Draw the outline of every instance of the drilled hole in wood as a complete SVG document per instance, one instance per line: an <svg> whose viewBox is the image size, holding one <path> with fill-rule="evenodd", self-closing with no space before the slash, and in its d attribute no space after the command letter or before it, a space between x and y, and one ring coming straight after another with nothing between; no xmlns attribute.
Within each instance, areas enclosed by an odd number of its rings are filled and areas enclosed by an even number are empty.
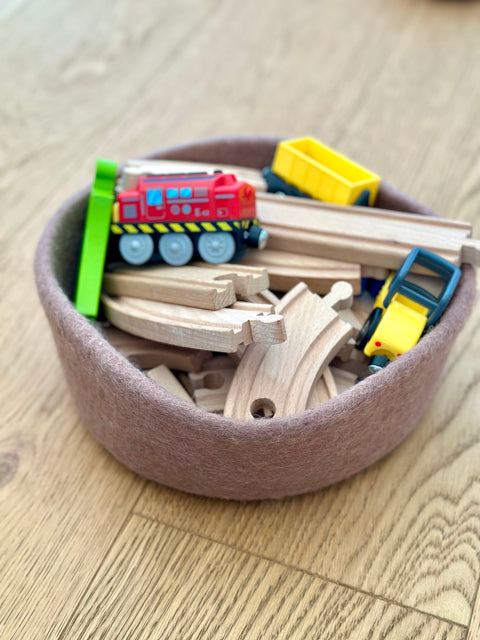
<svg viewBox="0 0 480 640"><path fill-rule="evenodd" d="M276 410L275 404L271 400L267 398L258 398L251 403L250 409L251 415L255 418L270 418L274 417Z"/></svg>
<svg viewBox="0 0 480 640"><path fill-rule="evenodd" d="M203 379L203 384L204 388L211 390L217 389L221 388L224 384L224 377L219 373L213 372L205 375Z"/></svg>

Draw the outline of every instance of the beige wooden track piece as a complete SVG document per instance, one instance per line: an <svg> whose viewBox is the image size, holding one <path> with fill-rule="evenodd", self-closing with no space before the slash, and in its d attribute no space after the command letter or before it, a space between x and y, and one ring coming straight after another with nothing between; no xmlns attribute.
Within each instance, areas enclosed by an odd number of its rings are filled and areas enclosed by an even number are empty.
<svg viewBox="0 0 480 640"><path fill-rule="evenodd" d="M350 307L346 309L343 309L338 312L343 321L349 323L352 327L352 336L341 348L336 355L343 360L350 359L355 348L355 341L360 330L363 324L354 313Z"/></svg>
<svg viewBox="0 0 480 640"><path fill-rule="evenodd" d="M364 291L360 296L356 296L353 301L351 310L352 310L361 326L363 326L364 322L368 317L372 310L374 305L375 299L368 291Z"/></svg>
<svg viewBox="0 0 480 640"><path fill-rule="evenodd" d="M428 249L456 264L466 261L480 266L480 241L470 239L471 225L461 222L411 214L404 214L365 207L342 207L313 200L275 197L269 194L257 194L257 215L262 226L269 234L269 248L340 260L348 256L353 262L392 269L398 269L411 250L417 246Z"/></svg>
<svg viewBox="0 0 480 640"><path fill-rule="evenodd" d="M244 300L250 302L255 303L259 303L270 304L276 306L280 302L280 298L274 293L270 289L266 289L258 293L245 297Z"/></svg>
<svg viewBox="0 0 480 640"><path fill-rule="evenodd" d="M150 369L162 364L171 369L188 372L201 371L212 357L212 353L206 350L183 348L152 341L136 336L113 327L102 329L102 333L109 343L140 369Z"/></svg>
<svg viewBox="0 0 480 640"><path fill-rule="evenodd" d="M188 376L196 404L200 407L212 412L223 412L226 399L229 388L234 376L236 367L232 359L227 356L217 356L209 363L209 367L198 373L192 373Z"/></svg>
<svg viewBox="0 0 480 640"><path fill-rule="evenodd" d="M168 367L164 365L160 365L146 372L149 377L162 387L173 395L190 403L194 403L192 399L185 389Z"/></svg>
<svg viewBox="0 0 480 640"><path fill-rule="evenodd" d="M351 308L339 310L339 314L342 319L346 322L352 325L353 329L353 336L355 339L363 324Z"/></svg>
<svg viewBox="0 0 480 640"><path fill-rule="evenodd" d="M327 367L312 389L306 408L308 409L316 407L325 402L329 399L338 395L338 392L335 380L331 371L330 367Z"/></svg>
<svg viewBox="0 0 480 640"><path fill-rule="evenodd" d="M256 191L266 191L267 186L261 172L255 169L233 165L217 164L184 161L164 160L130 160L123 169L118 185L120 190L135 189L138 183L138 179L142 176L153 175L201 172L212 173L219 170L225 173L233 173L238 180L242 180L247 182L254 187Z"/></svg>
<svg viewBox="0 0 480 640"><path fill-rule="evenodd" d="M385 280L388 276L392 270L386 269L388 268L377 267L366 265L361 265L361 278L371 278L379 280Z"/></svg>
<svg viewBox="0 0 480 640"><path fill-rule="evenodd" d="M237 270L235 265L224 264L216 266L205 264L205 266L194 266L190 265L175 267L163 265L138 268L132 267L121 267L110 273L105 273L103 280L103 291L109 294L119 296L129 296L206 309L221 309L236 302L236 296L247 290L254 294L268 287L268 275L266 269L259 267L247 271Z"/></svg>
<svg viewBox="0 0 480 640"><path fill-rule="evenodd" d="M338 393L341 393L345 391L354 386L358 379L357 375L353 372L342 369L333 366L329 366L330 370L335 382Z"/></svg>
<svg viewBox="0 0 480 640"><path fill-rule="evenodd" d="M276 314L262 315L256 304L252 310L244 308L240 309L228 308L212 311L124 296L112 297L103 293L101 299L107 319L115 326L125 331L148 339L178 346L224 352L235 352L240 344L256 342L277 343L286 339L284 322L282 316Z"/></svg>
<svg viewBox="0 0 480 640"><path fill-rule="evenodd" d="M117 269L113 272L104 274L102 288L105 293L118 296L124 295L176 304L182 304L194 307L214 310L228 306L237 300L232 281L217 281L215 272L192 267L159 267L147 268L123 268ZM169 277L169 271L176 269L175 277Z"/></svg>
<svg viewBox="0 0 480 640"><path fill-rule="evenodd" d="M191 265L203 269L218 271L218 280L232 280L237 297L244 297L258 293L269 287L269 280L267 268L243 265L236 263L227 263L216 265L203 262L198 262Z"/></svg>
<svg viewBox="0 0 480 640"><path fill-rule="evenodd" d="M334 283L341 280L348 282L352 285L355 296L361 292L361 269L360 265L349 262L328 259L321 257L271 249L267 248L261 251L250 251L240 260L240 264L267 268L271 288L276 291L286 292L300 282L304 282L313 293L326 294Z"/></svg>
<svg viewBox="0 0 480 640"><path fill-rule="evenodd" d="M284 343L277 345L250 345L239 364L227 398L224 412L227 417L248 418L265 415L285 416L303 411L306 407L312 388L336 353L352 334L351 326L342 321L334 309L344 306L352 300L352 287L346 283L336 283L329 294L323 299L309 291L305 283L300 283L284 296L277 308L277 312L283 314L288 338Z"/></svg>

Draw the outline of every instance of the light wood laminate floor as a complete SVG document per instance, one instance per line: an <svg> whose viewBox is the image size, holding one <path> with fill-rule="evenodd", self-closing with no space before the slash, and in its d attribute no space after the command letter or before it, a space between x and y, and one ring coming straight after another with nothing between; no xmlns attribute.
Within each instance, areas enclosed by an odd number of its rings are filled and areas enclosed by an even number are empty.
<svg viewBox="0 0 480 640"><path fill-rule="evenodd" d="M182 0L175 2L4 0L0 5L2 116L0 122L1 260L0 593L0 639L7 640L258 638L475 640L480 637L480 554L479 303L456 342L433 403L413 434L390 456L354 478L317 493L275 502L233 503L192 496L146 482L121 466L91 438L71 399L33 283L32 256L42 229L61 201L91 180L97 156L120 162L152 150L195 139L232 134L313 135L354 158L445 217L473 222L475 236L480 238L480 2L433 0L242 1Z"/></svg>

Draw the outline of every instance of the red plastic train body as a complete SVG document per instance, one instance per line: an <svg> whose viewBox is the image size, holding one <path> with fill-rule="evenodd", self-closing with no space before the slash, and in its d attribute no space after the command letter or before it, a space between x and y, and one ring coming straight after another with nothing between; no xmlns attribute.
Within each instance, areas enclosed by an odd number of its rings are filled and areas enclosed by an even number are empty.
<svg viewBox="0 0 480 640"><path fill-rule="evenodd" d="M112 219L111 234L120 238L118 244L121 257L131 264L143 264L150 261L157 245L161 259L172 265L186 264L196 252L204 260L211 263L226 262L230 260L247 245L262 248L266 241L266 232L259 227L256 218L255 190L249 183L237 180L233 174L217 173L213 174L199 173L197 174L159 175L139 178L137 188L121 192L118 196Z"/></svg>

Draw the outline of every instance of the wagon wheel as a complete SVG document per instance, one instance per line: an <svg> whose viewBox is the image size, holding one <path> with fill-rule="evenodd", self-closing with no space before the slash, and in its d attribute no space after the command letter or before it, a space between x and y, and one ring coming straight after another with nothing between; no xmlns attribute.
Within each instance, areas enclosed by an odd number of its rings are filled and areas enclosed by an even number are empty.
<svg viewBox="0 0 480 640"><path fill-rule="evenodd" d="M142 265L149 261L152 256L154 249L154 244L152 239L148 234L126 234L121 236L119 243L119 251L122 258L128 263L134 265Z"/></svg>
<svg viewBox="0 0 480 640"><path fill-rule="evenodd" d="M236 245L233 235L227 232L209 232L201 234L198 243L198 252L203 260L212 264L217 264L230 261L234 255L236 250Z"/></svg>
<svg viewBox="0 0 480 640"><path fill-rule="evenodd" d="M358 334L355 345L356 349L363 350L372 336L378 326L383 314L383 310L379 307L377 307L372 310Z"/></svg>
<svg viewBox="0 0 480 640"><path fill-rule="evenodd" d="M178 266L186 264L191 260L193 253L193 243L189 236L183 233L167 233L169 234L162 235L159 241L159 249L160 257L168 264L174 266Z"/></svg>

